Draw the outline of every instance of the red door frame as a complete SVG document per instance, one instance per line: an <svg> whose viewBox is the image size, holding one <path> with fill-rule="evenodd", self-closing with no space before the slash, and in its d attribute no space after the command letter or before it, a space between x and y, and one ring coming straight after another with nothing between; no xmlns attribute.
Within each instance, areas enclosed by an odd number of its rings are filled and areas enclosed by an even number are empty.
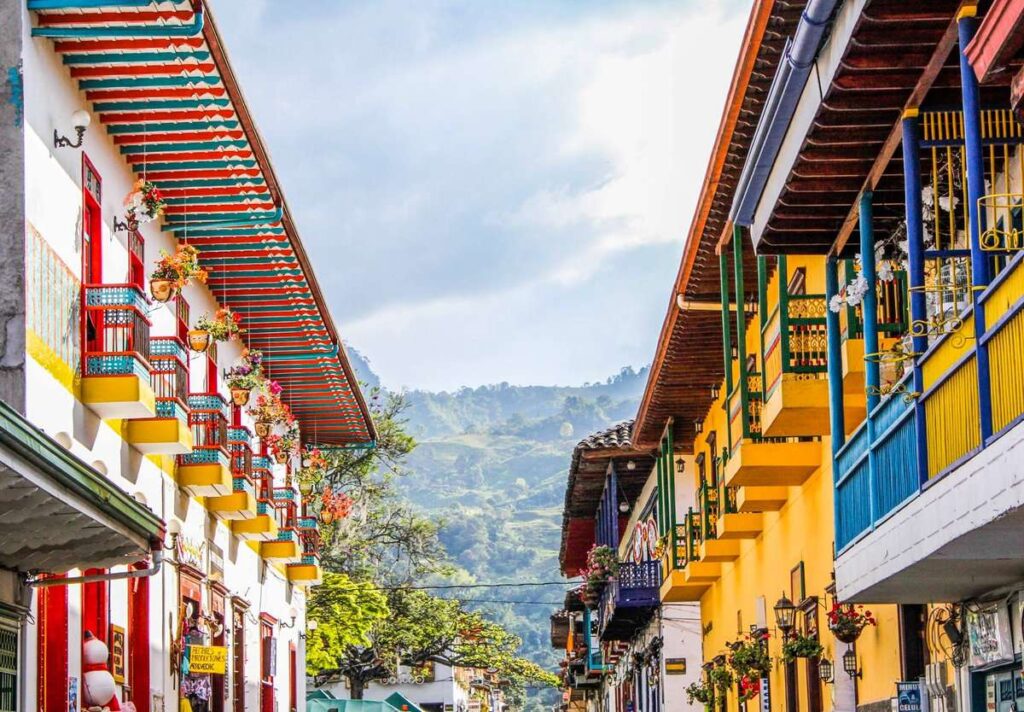
<svg viewBox="0 0 1024 712"><path fill-rule="evenodd" d="M233 637L232 656L233 712L245 712L245 627L246 615L248 607L235 598L232 609L232 633Z"/></svg>
<svg viewBox="0 0 1024 712"><path fill-rule="evenodd" d="M128 680L131 692L131 700L134 704L137 712L150 712L150 620L149 577L140 577L128 580ZM144 568L145 564L138 564L135 568Z"/></svg>
<svg viewBox="0 0 1024 712"><path fill-rule="evenodd" d="M101 195L102 179L87 156L83 152L82 159L82 287L81 302L83 306L83 317L81 321L81 336L83 367L83 374L88 352L95 352L101 350L103 325L101 312L89 312L84 309L85 301L85 286L103 284L102 255L102 218ZM90 176L94 177L96 185L95 193L90 188L91 183ZM91 324L93 333L90 339L89 328Z"/></svg>
<svg viewBox="0 0 1024 712"><path fill-rule="evenodd" d="M289 704L291 712L297 712L297 688L298 666L297 648L294 641L289 643Z"/></svg>
<svg viewBox="0 0 1024 712"><path fill-rule="evenodd" d="M68 586L59 586L42 587L37 590L37 709L41 712L68 712Z"/></svg>
<svg viewBox="0 0 1024 712"><path fill-rule="evenodd" d="M270 656L272 652L274 627L277 620L268 614L261 612L260 617L261 664L260 671L260 712L274 712L274 670L273 666L275 662Z"/></svg>
<svg viewBox="0 0 1024 712"><path fill-rule="evenodd" d="M85 631L90 631L97 638L109 645L108 635L109 623L109 608L108 581L94 581L82 584L81 597L82 622L83 638ZM107 573L106 569L86 569L83 575L101 575Z"/></svg>

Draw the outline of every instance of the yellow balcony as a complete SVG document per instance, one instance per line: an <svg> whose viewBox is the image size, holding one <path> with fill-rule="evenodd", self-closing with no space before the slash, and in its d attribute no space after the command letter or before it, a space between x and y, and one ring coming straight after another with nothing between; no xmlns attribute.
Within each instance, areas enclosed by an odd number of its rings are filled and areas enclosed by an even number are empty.
<svg viewBox="0 0 1024 712"><path fill-rule="evenodd" d="M855 401L863 401L865 397L866 377L864 356L865 352L863 339L844 339L841 344L843 390L846 397L851 398Z"/></svg>
<svg viewBox="0 0 1024 712"><path fill-rule="evenodd" d="M132 420L126 422L126 440L143 454L164 454L168 455L183 454L191 452L193 447L193 441L191 431L186 422L176 417L163 417Z"/></svg>
<svg viewBox="0 0 1024 712"><path fill-rule="evenodd" d="M232 473L226 462L226 456L220 457L221 453L215 453L213 457L208 457L210 450L194 450L191 454L180 456L177 472L177 478L179 485L193 496L214 497L228 495L233 492L233 480Z"/></svg>
<svg viewBox="0 0 1024 712"><path fill-rule="evenodd" d="M683 581L688 584L701 583L710 583L716 581L721 575L721 564L716 562L694 561L690 561L683 570Z"/></svg>
<svg viewBox="0 0 1024 712"><path fill-rule="evenodd" d="M251 491L247 490L233 491L231 494L213 497L209 497L206 501L206 507L213 514L221 519L236 520L250 520L256 518L256 500Z"/></svg>
<svg viewBox="0 0 1024 712"><path fill-rule="evenodd" d="M816 441L808 442L765 442L745 438L730 456L725 471L726 487L745 487L800 486L821 464L821 443Z"/></svg>
<svg viewBox="0 0 1024 712"><path fill-rule="evenodd" d="M829 415L828 382L822 378L816 378L805 380L788 377L792 374L784 374L762 408L762 422L765 435L769 437L817 436L829 434Z"/></svg>
<svg viewBox="0 0 1024 712"><path fill-rule="evenodd" d="M299 563L302 559L302 552L297 533L292 529L280 530L277 539L270 541L265 541L261 544L260 555L266 560L284 563Z"/></svg>
<svg viewBox="0 0 1024 712"><path fill-rule="evenodd" d="M288 578L290 582L300 585L317 585L321 583L322 573L318 556L306 554L301 557L301 562L287 565Z"/></svg>
<svg viewBox="0 0 1024 712"><path fill-rule="evenodd" d="M733 539L729 540L719 539L708 539L701 543L699 551L701 562L718 563L733 561L739 557L740 551L740 541Z"/></svg>
<svg viewBox="0 0 1024 712"><path fill-rule="evenodd" d="M704 582L686 583L683 570L672 570L663 580L660 590L660 597L662 601L667 603L680 602L692 602L699 601L704 592L710 587L711 582Z"/></svg>
<svg viewBox="0 0 1024 712"><path fill-rule="evenodd" d="M124 375L93 375L81 377L81 401L102 419L120 419L127 420L139 418L153 418L156 413L156 401L154 392L148 381L136 374Z"/></svg>
<svg viewBox="0 0 1024 712"><path fill-rule="evenodd" d="M734 540L753 539L757 537L763 529L762 515L758 513L727 513L719 517L716 526L716 535L719 540Z"/></svg>
<svg viewBox="0 0 1024 712"><path fill-rule="evenodd" d="M272 515L257 511L256 517L245 520L237 520L232 522L232 530L236 535L245 540L266 542L275 540L278 535L278 527L276 521ZM257 508L263 503L258 503Z"/></svg>
<svg viewBox="0 0 1024 712"><path fill-rule="evenodd" d="M781 510L788 498L788 487L782 486L761 487L755 486L746 486L738 489L736 497L737 510L741 513L754 513Z"/></svg>

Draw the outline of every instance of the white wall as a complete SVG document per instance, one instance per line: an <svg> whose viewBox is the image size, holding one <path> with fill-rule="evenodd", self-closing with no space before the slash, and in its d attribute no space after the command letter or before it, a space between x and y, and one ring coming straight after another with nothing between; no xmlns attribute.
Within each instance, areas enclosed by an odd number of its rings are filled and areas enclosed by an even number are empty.
<svg viewBox="0 0 1024 712"><path fill-rule="evenodd" d="M30 420L50 435L65 433L72 438L71 450L86 462L95 463L121 488L143 500L165 521L176 518L183 522L183 535L191 539L211 542L224 551L224 581L232 596L248 601L252 616L247 623L247 708L257 708L260 655L259 626L255 619L262 611L288 623L291 606L299 611L296 627L276 630L278 655L275 694L278 710L288 710L289 642L298 644L300 669L305 652L298 636L305 626L305 593L289 585L282 571L266 565L249 545L233 537L228 527L212 518L200 503L181 492L168 473L173 471L171 458L155 461L141 455L122 440L117 422L104 422L74 398L72 392L38 361L29 358L27 369L27 414ZM26 219L75 275L81 277L81 149L52 149L53 130L71 135L70 113L89 106L48 41L27 36L32 23L23 8L26 51L24 56L26 181ZM136 179L96 118L85 135L84 150L102 178L103 267L105 282L126 282L128 260L125 233L112 233L113 218L124 219L123 200ZM163 696L165 710L177 709L177 693L169 673L168 647L173 635L169 615L176 620L178 595L175 571L169 564L150 583L151 694ZM69 654L70 674L80 678L81 587L70 586ZM147 274L160 256L160 250L174 251L175 239L152 223L141 227L146 243ZM26 709L36 709L35 667L37 634L31 622L25 639L29 679L25 680ZM127 629L127 582L109 583L110 621ZM217 307L211 293L202 285L192 285L184 290L194 318ZM173 305L154 305L150 315L153 336L173 335ZM219 355L222 369L238 358L239 345L223 344ZM304 709L304 674L301 668L297 684L300 709ZM77 324L69 324L69 337L77 339ZM206 358L195 354L195 362ZM77 364L65 364L76 371Z"/></svg>

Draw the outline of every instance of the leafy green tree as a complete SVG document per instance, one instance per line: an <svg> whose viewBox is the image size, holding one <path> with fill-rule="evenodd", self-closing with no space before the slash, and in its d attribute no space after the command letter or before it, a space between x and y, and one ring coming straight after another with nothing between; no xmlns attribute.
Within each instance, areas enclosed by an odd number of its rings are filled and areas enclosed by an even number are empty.
<svg viewBox="0 0 1024 712"><path fill-rule="evenodd" d="M315 629L307 632L306 653L307 669L312 672L331 666L353 646L365 646L370 644L373 628L389 613L386 595L371 583L353 581L347 575L326 572L320 586L313 588L309 601L307 617L317 622Z"/></svg>

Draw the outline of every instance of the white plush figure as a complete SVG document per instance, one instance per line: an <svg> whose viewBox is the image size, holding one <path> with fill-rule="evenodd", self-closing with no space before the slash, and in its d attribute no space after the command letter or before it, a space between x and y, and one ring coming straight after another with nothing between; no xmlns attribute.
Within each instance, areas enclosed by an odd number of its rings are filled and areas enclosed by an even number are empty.
<svg viewBox="0 0 1024 712"><path fill-rule="evenodd" d="M109 655L109 651L106 645L87 630L84 634L82 657L83 665L83 701L87 709L109 710L115 712L120 710L117 698L114 678L107 668L107 662Z"/></svg>

